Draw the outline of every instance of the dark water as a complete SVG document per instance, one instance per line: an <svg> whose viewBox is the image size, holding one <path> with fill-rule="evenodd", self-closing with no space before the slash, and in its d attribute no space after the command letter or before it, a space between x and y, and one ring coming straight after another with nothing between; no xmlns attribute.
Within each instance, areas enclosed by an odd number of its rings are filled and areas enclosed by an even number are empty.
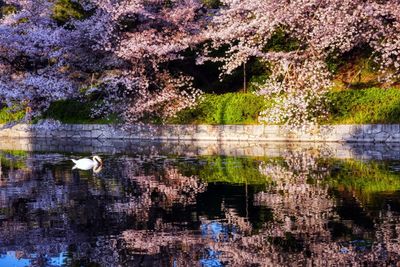
<svg viewBox="0 0 400 267"><path fill-rule="evenodd" d="M300 152L289 152L280 157L239 157L217 156L186 157L132 154L116 155L100 155L104 162L102 169L94 171L71 170L73 165L70 159L89 155L0 151L0 266L305 266L341 266L345 265L396 266L400 260L400 161L365 161L324 157L311 151L304 150Z"/></svg>

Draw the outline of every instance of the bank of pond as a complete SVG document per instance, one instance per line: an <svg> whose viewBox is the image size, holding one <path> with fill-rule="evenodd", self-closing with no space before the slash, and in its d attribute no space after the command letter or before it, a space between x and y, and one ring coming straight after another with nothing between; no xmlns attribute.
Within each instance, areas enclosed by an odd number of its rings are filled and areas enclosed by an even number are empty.
<svg viewBox="0 0 400 267"><path fill-rule="evenodd" d="M326 108L329 112L329 116L319 122L322 124L373 124L377 123L381 124L400 123L400 90L397 88L384 89L380 88L368 88L366 89L352 89L331 91L327 96ZM266 99L253 93L249 93L235 92L237 93L213 94L206 94L201 97L195 107L182 110L174 117L164 120L154 117L144 119L145 123L198 124L258 124L258 116L260 112L266 109L273 104L273 100ZM41 119L54 119L66 123L119 123L123 120L116 114L110 114L106 116L92 116L92 109L100 103L91 101L87 101L82 100L66 100L54 102L49 108L40 118L36 118L31 122L34 123ZM11 108L4 108L0 110L0 123L14 122L22 119L25 114L24 110L16 112Z"/></svg>

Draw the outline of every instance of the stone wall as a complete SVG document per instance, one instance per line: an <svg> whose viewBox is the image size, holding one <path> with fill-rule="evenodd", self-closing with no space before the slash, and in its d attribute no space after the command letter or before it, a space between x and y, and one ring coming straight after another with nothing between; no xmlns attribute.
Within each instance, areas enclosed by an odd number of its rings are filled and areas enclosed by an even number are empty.
<svg viewBox="0 0 400 267"><path fill-rule="evenodd" d="M0 125L0 138L10 137L23 138L38 138L99 139L164 140L194 140L217 141L246 141L269 142L273 141L288 142L349 142L400 143L400 125L396 124L388 125L340 125L322 126L316 129L305 132L296 132L290 131L280 126L250 125L164 125L160 126L150 125L133 125L126 129L124 129L109 125L88 124L84 125L76 124L68 124L46 127L39 125L33 125L19 124L12 127Z"/></svg>

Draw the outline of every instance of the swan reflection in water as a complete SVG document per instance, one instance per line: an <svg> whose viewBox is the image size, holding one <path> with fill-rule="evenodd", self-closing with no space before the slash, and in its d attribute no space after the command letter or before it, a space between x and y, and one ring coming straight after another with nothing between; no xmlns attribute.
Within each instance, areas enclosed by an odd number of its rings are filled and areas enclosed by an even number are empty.
<svg viewBox="0 0 400 267"><path fill-rule="evenodd" d="M99 173L101 171L103 162L99 156L95 155L92 159L86 158L78 159L80 160L71 159L75 165L73 166L72 170L76 169L83 170L90 170L92 169L95 173Z"/></svg>

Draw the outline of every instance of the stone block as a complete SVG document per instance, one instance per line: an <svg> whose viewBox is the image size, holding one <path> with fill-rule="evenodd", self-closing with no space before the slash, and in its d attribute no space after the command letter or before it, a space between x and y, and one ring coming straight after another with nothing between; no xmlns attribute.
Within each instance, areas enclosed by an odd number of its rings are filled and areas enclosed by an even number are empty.
<svg viewBox="0 0 400 267"><path fill-rule="evenodd" d="M196 129L197 129L196 125L180 125L179 128L178 130L177 128L179 140L193 140L194 136L195 132L196 134Z"/></svg>
<svg viewBox="0 0 400 267"><path fill-rule="evenodd" d="M81 137L84 138L91 138L92 136L92 132L89 130L83 130L80 134Z"/></svg>
<svg viewBox="0 0 400 267"><path fill-rule="evenodd" d="M194 136L194 139L197 140L216 140L220 139L220 131L215 127L211 125L198 125L197 127L197 131Z"/></svg>
<svg viewBox="0 0 400 267"><path fill-rule="evenodd" d="M280 132L280 126L276 125L265 125L264 128L264 133L276 135Z"/></svg>
<svg viewBox="0 0 400 267"><path fill-rule="evenodd" d="M104 136L103 131L99 130L92 130L91 133L91 138L102 138L100 137Z"/></svg>
<svg viewBox="0 0 400 267"><path fill-rule="evenodd" d="M398 124L392 124L391 127L391 133L393 134L400 133L400 125Z"/></svg>
<svg viewBox="0 0 400 267"><path fill-rule="evenodd" d="M90 131L97 130L95 129L100 129L101 127L100 125L94 124L85 124L87 125L83 125L83 130ZM106 126L108 125L103 125Z"/></svg>
<svg viewBox="0 0 400 267"><path fill-rule="evenodd" d="M83 130L84 129L84 125L80 124L74 124L72 128L72 130L79 132Z"/></svg>
<svg viewBox="0 0 400 267"><path fill-rule="evenodd" d="M367 134L376 134L382 132L382 125L380 124L371 124L364 126L366 127L365 132Z"/></svg>
<svg viewBox="0 0 400 267"><path fill-rule="evenodd" d="M385 142L389 139L390 135L388 133L384 132L380 132L380 133L375 134L374 138L374 142Z"/></svg>
<svg viewBox="0 0 400 267"><path fill-rule="evenodd" d="M391 134L387 140L388 142L399 143L400 143L400 133L396 132L392 133Z"/></svg>
<svg viewBox="0 0 400 267"><path fill-rule="evenodd" d="M179 140L179 136L176 134L175 127L174 125L164 125L160 131L160 138L158 139L169 140Z"/></svg>

